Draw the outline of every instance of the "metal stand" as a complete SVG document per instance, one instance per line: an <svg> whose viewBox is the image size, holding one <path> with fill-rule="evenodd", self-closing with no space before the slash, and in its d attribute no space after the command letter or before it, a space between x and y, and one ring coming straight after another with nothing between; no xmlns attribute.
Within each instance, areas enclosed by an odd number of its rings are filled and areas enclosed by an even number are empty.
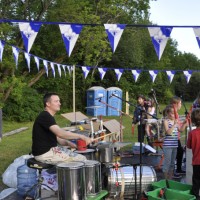
<svg viewBox="0 0 200 200"><path fill-rule="evenodd" d="M141 167L142 163L142 136L140 133L140 161L139 165L140 169L140 178L139 185L140 189L139 192L140 190L139 194L139 198L136 192L136 194L135 194L137 197L137 199L140 199L142 195L142 186L141 188L142 180L141 182L142 178L142 171ZM127 103L130 105L134 106L136 109L137 105L135 105L125 100L114 94L110 95L112 96L116 96L114 97L118 98ZM155 119L159 119L153 115L149 113L144 110L140 109L140 115L141 117L143 112L144 113L148 115L153 117ZM140 126L142 123L142 119L140 116ZM142 129L142 126L139 127ZM137 191L137 188L136 189Z"/></svg>
<svg viewBox="0 0 200 200"><path fill-rule="evenodd" d="M44 186L51 190L52 191L56 193L54 190L47 185L45 184L43 184L43 177L41 175L41 170L37 170L39 171L38 182L34 185L27 191L25 196L28 196L29 192L32 192L30 191L35 190L36 192L34 198L36 200L42 200L43 198L41 196L41 187Z"/></svg>

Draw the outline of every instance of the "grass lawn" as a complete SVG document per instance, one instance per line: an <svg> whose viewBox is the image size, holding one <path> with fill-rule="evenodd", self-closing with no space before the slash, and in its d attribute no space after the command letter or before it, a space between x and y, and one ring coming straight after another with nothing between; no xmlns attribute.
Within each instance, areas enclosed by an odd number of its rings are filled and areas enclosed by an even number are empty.
<svg viewBox="0 0 200 200"><path fill-rule="evenodd" d="M2 176L3 173L6 169L13 161L16 158L29 153L31 150L31 135L33 122L21 123L7 121L3 121L3 133L4 133L20 128L24 127L28 127L28 129L24 131L11 136L3 137L1 142L0 143L0 175ZM134 136L132 135L131 130L131 125L132 119L128 116L123 116L121 122L122 120L122 124L125 128L123 131L123 141L126 142L133 142L137 141L137 127L135 128L135 132ZM60 115L57 115L56 118L57 123L62 127L64 127L69 123L65 118ZM120 117L103 117L103 119L115 119L119 121L120 121ZM184 115L185 111L183 105L182 108L179 113L180 115ZM191 103L186 103L186 106L189 111L191 104ZM132 145L125 147L125 149L130 148L131 150L132 146ZM163 110L164 106L165 105L159 107ZM0 179L0 184L2 184L1 180ZM160 115L159 118L161 117Z"/></svg>

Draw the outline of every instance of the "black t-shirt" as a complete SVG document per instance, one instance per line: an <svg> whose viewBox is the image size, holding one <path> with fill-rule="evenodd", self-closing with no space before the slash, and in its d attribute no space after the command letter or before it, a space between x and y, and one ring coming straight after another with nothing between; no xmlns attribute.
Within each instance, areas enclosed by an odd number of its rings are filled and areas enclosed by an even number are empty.
<svg viewBox="0 0 200 200"><path fill-rule="evenodd" d="M49 128L53 125L56 125L56 122L54 118L49 112L45 111L44 111L39 114L34 123L32 133L32 154L35 156L41 155L49 151L50 149L51 148L57 146L57 139L56 135L52 132L51 132Z"/></svg>

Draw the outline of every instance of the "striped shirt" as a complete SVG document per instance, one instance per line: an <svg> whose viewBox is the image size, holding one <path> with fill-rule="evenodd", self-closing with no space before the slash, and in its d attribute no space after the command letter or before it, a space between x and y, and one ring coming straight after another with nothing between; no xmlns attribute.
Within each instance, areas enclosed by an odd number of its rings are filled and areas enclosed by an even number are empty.
<svg viewBox="0 0 200 200"><path fill-rule="evenodd" d="M178 147L178 126L177 128L176 126L171 134L166 134L163 142L163 147L167 147L176 148ZM166 119L168 122L168 128L171 128L173 126L172 122L168 119Z"/></svg>

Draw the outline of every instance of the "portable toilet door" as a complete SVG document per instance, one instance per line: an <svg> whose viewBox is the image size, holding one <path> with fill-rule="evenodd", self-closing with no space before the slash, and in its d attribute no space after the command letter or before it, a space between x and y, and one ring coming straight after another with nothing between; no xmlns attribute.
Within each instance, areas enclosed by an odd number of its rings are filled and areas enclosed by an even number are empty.
<svg viewBox="0 0 200 200"><path fill-rule="evenodd" d="M102 115L102 116L106 116L106 105L100 102L106 102L107 98L107 96L105 88L99 86L95 86L90 88L87 90L87 115L91 116L95 116L96 117Z"/></svg>
<svg viewBox="0 0 200 200"><path fill-rule="evenodd" d="M122 109L122 99L121 101L122 95L122 90L120 88L114 87L109 87L111 88L107 88L107 102L108 106L107 111L107 116L120 116L121 113L120 112ZM110 108L109 106L110 104ZM118 97L120 98L117 98Z"/></svg>

